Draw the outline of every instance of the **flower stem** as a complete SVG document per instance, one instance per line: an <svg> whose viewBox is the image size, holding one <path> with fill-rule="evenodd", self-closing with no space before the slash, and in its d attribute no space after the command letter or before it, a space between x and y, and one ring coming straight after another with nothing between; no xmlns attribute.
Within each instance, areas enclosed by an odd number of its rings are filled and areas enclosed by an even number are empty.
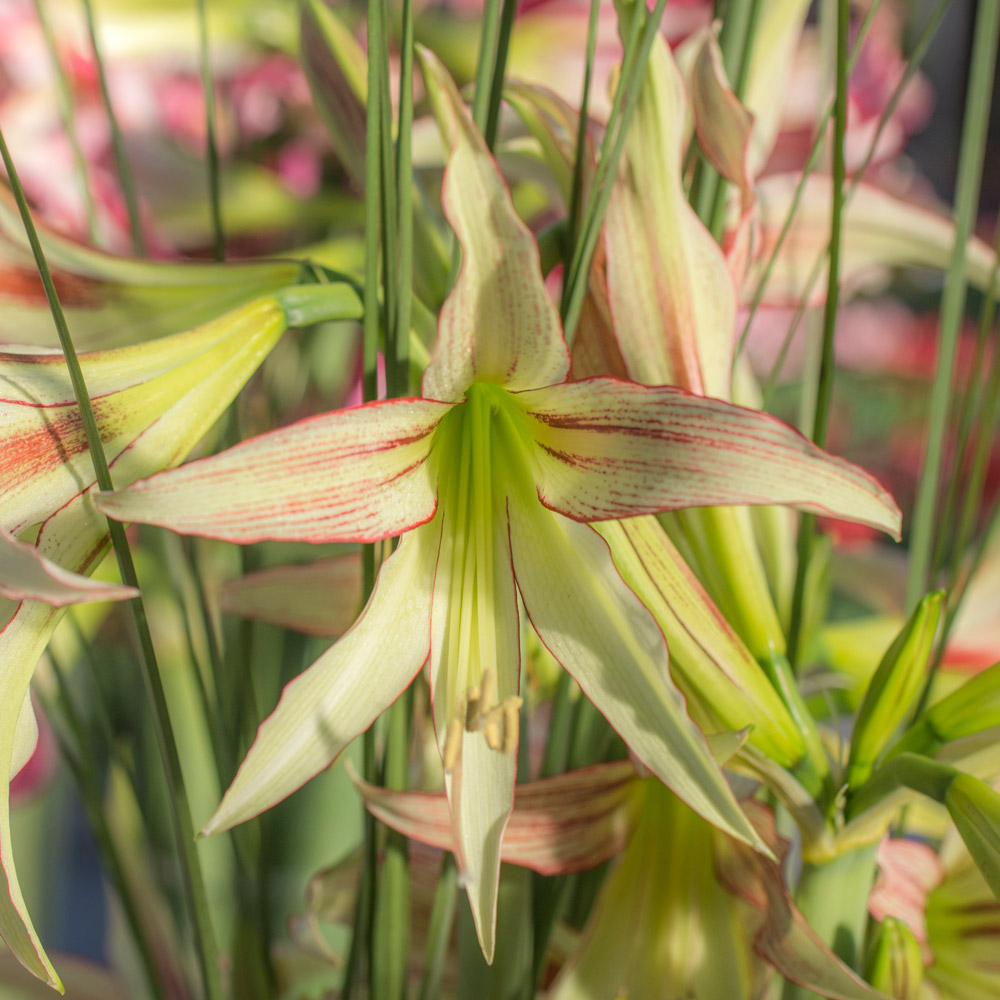
<svg viewBox="0 0 1000 1000"><path fill-rule="evenodd" d="M979 5L977 9L959 160L954 216L955 240L942 300L938 353L935 378L931 396L928 439L914 512L906 595L906 612L911 611L927 587L935 526L938 487L948 418L953 372L966 293L966 251L976 214L990 112L993 77L1000 26L1000 2L990 0Z"/></svg>
<svg viewBox="0 0 1000 1000"><path fill-rule="evenodd" d="M206 0L198 0L197 8L199 32L199 61L205 104L206 154L209 194L212 223L214 256L217 261L223 261L225 257L224 233L221 210L220 174L216 124L216 108L214 84L211 71L206 6Z"/></svg>
<svg viewBox="0 0 1000 1000"><path fill-rule="evenodd" d="M804 864L796 896L797 905L813 931L851 968L858 970L864 954L864 940L868 917L868 898L875 874L877 844L870 844L838 855L828 861ZM786 985L781 1000L819 1000L813 992L789 981Z"/></svg>

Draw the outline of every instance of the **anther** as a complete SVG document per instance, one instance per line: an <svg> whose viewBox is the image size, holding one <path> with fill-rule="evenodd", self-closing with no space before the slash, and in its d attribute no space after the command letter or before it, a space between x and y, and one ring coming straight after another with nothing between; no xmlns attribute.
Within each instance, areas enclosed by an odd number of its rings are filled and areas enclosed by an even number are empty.
<svg viewBox="0 0 1000 1000"><path fill-rule="evenodd" d="M523 699L519 697L513 697L505 700L502 705L504 722L503 731L503 742L502 751L505 755L514 753L517 747L519 738L519 710L523 703Z"/></svg>
<svg viewBox="0 0 1000 1000"><path fill-rule="evenodd" d="M483 672L481 681L482 685L480 699L479 712L481 716L489 716L496 704L497 698L497 677L496 672L492 669L488 669Z"/></svg>
<svg viewBox="0 0 1000 1000"><path fill-rule="evenodd" d="M477 686L471 686L468 690L466 696L465 723L465 729L470 732L475 731L479 726L482 713L480 688Z"/></svg>

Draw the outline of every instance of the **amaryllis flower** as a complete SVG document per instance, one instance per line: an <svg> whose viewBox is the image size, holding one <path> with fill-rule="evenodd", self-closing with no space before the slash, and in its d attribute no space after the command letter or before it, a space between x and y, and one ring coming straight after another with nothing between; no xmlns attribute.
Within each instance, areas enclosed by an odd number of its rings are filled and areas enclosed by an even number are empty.
<svg viewBox="0 0 1000 1000"><path fill-rule="evenodd" d="M441 198L464 255L459 277L440 314L437 348L424 376L422 397L390 400L310 418L99 500L109 515L240 542L263 539L372 542L402 534L397 550L383 563L371 598L355 627L286 688L276 710L265 722L206 832L223 830L272 806L326 766L397 697L429 660L434 720L460 865L485 955L492 958L500 850L514 789L519 710L519 597L536 632L645 765L707 820L738 838L762 847L668 677L665 639L651 615L618 574L606 543L588 523L698 504L793 503L866 521L895 533L900 516L888 495L865 473L822 452L769 416L663 386L648 387L607 377L568 382L569 353L540 272L536 245L516 213L500 174L442 67L426 52L424 77L450 151Z"/></svg>

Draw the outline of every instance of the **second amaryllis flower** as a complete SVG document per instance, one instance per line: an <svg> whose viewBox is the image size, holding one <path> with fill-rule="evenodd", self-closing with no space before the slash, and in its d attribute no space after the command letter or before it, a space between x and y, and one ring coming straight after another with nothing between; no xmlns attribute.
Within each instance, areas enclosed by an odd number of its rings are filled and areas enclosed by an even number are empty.
<svg viewBox="0 0 1000 1000"><path fill-rule="evenodd" d="M444 69L427 53L423 55L428 91L450 149L442 199L463 253L460 275L440 314L437 350L423 377L423 397L376 403L307 419L101 500L108 515L231 540L375 541L403 534L396 551L383 563L370 602L353 628L283 692L206 831L234 826L281 800L327 765L391 703L429 660L435 724L459 856L483 950L492 958L500 846L512 803L518 735L520 635L518 593L536 632L645 765L712 824L761 847L668 676L666 643L653 617L618 575L606 542L586 523L703 504L790 503L898 531L899 515L891 499L865 472L823 453L774 418L668 387L648 387L605 377L567 383L569 357L557 315L546 293L533 239L515 212L502 178Z"/></svg>

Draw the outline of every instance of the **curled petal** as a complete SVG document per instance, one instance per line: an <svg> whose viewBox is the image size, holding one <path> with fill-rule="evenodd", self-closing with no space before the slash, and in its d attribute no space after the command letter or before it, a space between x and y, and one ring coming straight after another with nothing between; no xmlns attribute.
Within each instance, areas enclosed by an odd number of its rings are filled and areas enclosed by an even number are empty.
<svg viewBox="0 0 1000 1000"><path fill-rule="evenodd" d="M538 494L545 505L579 521L603 520L694 506L786 503L807 510L870 524L898 537L901 514L890 496L872 477L854 465L823 452L790 427L770 415L664 386L645 387L605 377L520 393L517 400L536 419Z"/></svg>
<svg viewBox="0 0 1000 1000"><path fill-rule="evenodd" d="M244 442L220 454L156 476L121 492L99 498L100 509L118 520L157 524L184 533L202 535L243 543L267 539L319 542L342 541L378 541L430 520L437 504L435 484L427 462L435 428L451 405L420 399L399 399L316 416Z"/></svg>
<svg viewBox="0 0 1000 1000"><path fill-rule="evenodd" d="M276 804L326 767L399 696L426 660L429 650L432 585L440 538L439 520L406 535L380 570L374 592L356 625L304 672L285 687L277 707L258 729L257 737L204 833L216 833L242 822Z"/></svg>
<svg viewBox="0 0 1000 1000"><path fill-rule="evenodd" d="M430 100L450 151L442 191L444 210L462 248L462 264L457 280L440 313L437 348L423 378L423 395L436 399L456 400L475 379L500 383L511 390L559 382L566 377L570 361L557 314L543 283L536 242L517 214L497 166L467 112L447 72L431 52L419 50Z"/></svg>
<svg viewBox="0 0 1000 1000"><path fill-rule="evenodd" d="M91 579L71 572L46 558L34 546L19 541L7 532L0 529L0 595L18 601L28 599L40 600L56 606L92 600L123 600L138 596L138 591L133 588Z"/></svg>

